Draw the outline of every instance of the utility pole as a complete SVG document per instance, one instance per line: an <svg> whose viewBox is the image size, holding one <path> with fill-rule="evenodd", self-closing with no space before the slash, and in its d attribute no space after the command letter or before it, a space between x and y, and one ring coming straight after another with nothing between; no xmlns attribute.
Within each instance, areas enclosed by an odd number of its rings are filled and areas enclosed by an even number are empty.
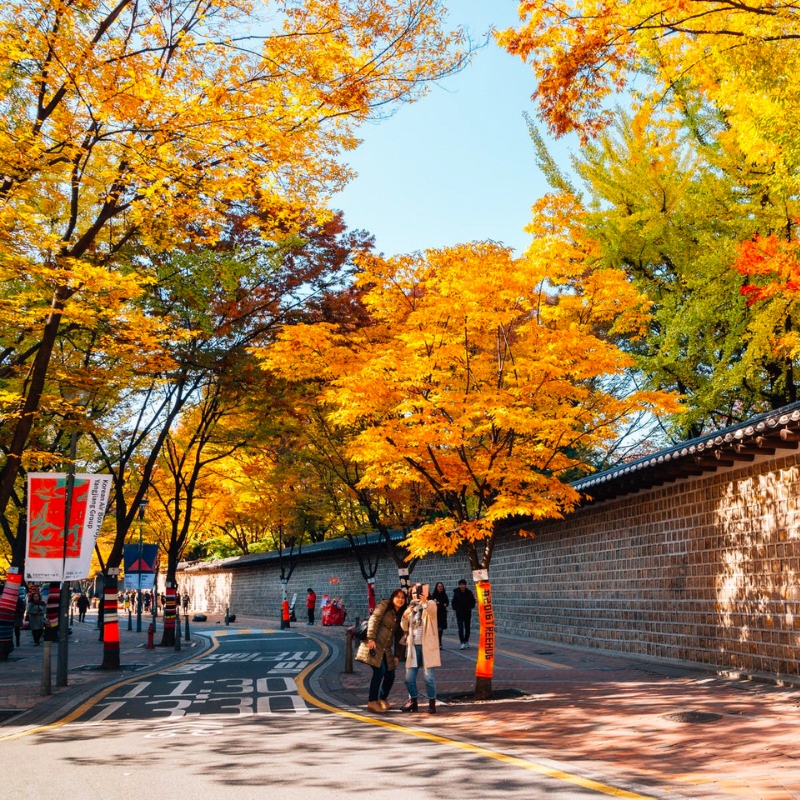
<svg viewBox="0 0 800 800"><path fill-rule="evenodd" d="M70 436L69 459L66 482L65 499L65 514L63 534L62 569L58 623L58 644L56 686L65 688L68 684L68 654L69 626L68 613L71 600L70 595L70 582L65 580L68 540L70 532L70 519L74 488L74 482L77 436L77 432L73 431Z"/></svg>
<svg viewBox="0 0 800 800"><path fill-rule="evenodd" d="M137 603L137 623L136 628L137 632L142 632L142 614L143 610L142 589L142 568L143 546L143 525L145 510L148 503L147 499L142 499L139 504L138 510L139 532L138 569L139 567L138 580Z"/></svg>

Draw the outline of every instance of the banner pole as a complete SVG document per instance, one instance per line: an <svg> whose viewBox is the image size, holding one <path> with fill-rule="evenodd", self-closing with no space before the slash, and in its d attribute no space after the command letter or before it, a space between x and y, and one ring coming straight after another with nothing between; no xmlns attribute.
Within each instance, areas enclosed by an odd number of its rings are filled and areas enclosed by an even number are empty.
<svg viewBox="0 0 800 800"><path fill-rule="evenodd" d="M63 532L62 567L58 624L58 644L56 686L65 688L68 684L68 648L69 632L68 613L70 602L70 582L65 580L67 552L70 524L71 509L74 491L77 432L73 431L70 435L69 460L67 472L65 496L65 512Z"/></svg>
<svg viewBox="0 0 800 800"><path fill-rule="evenodd" d="M148 502L146 499L142 499L139 504L138 512L139 528L138 575L137 608L137 624L136 628L137 632L142 632L142 613L143 609L142 592L142 569L143 547L143 523L146 506Z"/></svg>

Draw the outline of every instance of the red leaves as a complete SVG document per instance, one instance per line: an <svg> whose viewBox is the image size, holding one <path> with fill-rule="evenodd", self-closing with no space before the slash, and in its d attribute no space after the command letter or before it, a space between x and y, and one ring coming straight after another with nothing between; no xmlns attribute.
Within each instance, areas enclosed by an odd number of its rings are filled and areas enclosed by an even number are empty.
<svg viewBox="0 0 800 800"><path fill-rule="evenodd" d="M774 234L767 236L757 236L739 245L737 259L733 265L742 275L758 279L756 283L748 283L740 290L749 305L783 295L787 299L795 299L794 295L800 293L800 248L796 241L784 241Z"/></svg>

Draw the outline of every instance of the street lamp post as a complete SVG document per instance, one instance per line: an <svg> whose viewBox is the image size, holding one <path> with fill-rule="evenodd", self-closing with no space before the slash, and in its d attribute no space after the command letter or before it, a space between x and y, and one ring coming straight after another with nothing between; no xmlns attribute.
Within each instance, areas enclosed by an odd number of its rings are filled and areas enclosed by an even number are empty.
<svg viewBox="0 0 800 800"><path fill-rule="evenodd" d="M148 503L147 499L141 499L138 509L139 533L138 564L139 571L138 576L137 607L137 632L142 632L142 614L143 610L142 589L142 568L143 546L143 524L145 509Z"/></svg>
<svg viewBox="0 0 800 800"><path fill-rule="evenodd" d="M63 687L68 686L68 643L69 639L68 614L70 599L70 582L65 580L68 539L70 531L70 519L74 488L74 482L77 436L77 432L73 431L70 436L69 460L65 492L65 513L63 535L62 566L62 576L59 603L58 632L58 644L56 686Z"/></svg>

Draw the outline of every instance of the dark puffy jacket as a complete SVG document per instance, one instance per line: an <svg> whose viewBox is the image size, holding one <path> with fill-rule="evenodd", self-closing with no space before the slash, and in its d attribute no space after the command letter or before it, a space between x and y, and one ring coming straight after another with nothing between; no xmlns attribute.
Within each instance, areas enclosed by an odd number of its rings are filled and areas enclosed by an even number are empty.
<svg viewBox="0 0 800 800"><path fill-rule="evenodd" d="M475 597L471 590L467 588L463 591L458 587L453 593L451 605L457 616L468 614L475 607L476 603Z"/></svg>
<svg viewBox="0 0 800 800"><path fill-rule="evenodd" d="M400 628L400 617L389 600L382 600L376 607L368 621L367 639L361 643L356 655L356 660L379 668L385 652L388 669L395 669L395 657L403 658L402 647L399 643L402 632ZM374 650L369 650L368 643L371 640L375 641L376 646Z"/></svg>

